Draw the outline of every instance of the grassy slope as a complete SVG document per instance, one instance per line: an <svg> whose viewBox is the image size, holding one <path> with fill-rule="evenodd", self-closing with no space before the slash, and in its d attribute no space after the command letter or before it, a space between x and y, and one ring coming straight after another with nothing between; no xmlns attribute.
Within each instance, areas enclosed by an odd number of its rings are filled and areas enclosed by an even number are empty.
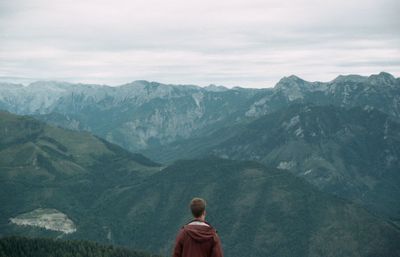
<svg viewBox="0 0 400 257"><path fill-rule="evenodd" d="M130 153L117 146L108 143L86 132L76 132L48 126L31 118L17 116L7 113L0 113L0 200L2 208L0 215L0 234L12 233L16 230L22 230L26 233L31 233L31 231L8 224L8 219L22 213L41 207L54 208L67 214L74 222L78 222L81 227L92 226L87 214L94 200L101 194L109 188L126 183L136 182L153 173L159 171L159 165L140 155ZM44 233L38 231L39 235ZM32 231L34 236L36 231Z"/></svg>
<svg viewBox="0 0 400 257"><path fill-rule="evenodd" d="M332 106L294 105L290 107L259 118L247 124L239 124L235 126L228 126L205 137L192 139L171 144L158 151L161 160L170 162L175 159L182 158L196 158L212 154L239 160L255 160L263 163L269 167L278 167L280 163L292 162L291 172L306 179L323 190L357 202L380 214L393 220L400 220L400 202L398 196L400 192L400 175L399 171L400 163L400 124L394 121L387 115L376 110L363 110L359 108L346 109ZM146 154L151 155L158 152L155 150Z"/></svg>
<svg viewBox="0 0 400 257"><path fill-rule="evenodd" d="M145 249L169 255L176 231L190 218L187 211L187 203L194 196L204 196L209 202L209 219L219 230L227 256L395 256L400 254L397 243L400 239L399 229L377 218L355 205L320 192L316 188L286 172L266 169L262 165L252 162L231 161L212 158L194 161L180 161L159 172L159 167L150 161L132 154L88 134L53 128L29 118L2 113L0 125L0 201L2 208L0 215L0 234L12 234L60 236L60 233L15 226L7 223L10 217L39 207L54 208L65 213L77 224L78 231L68 238L82 238L125 245L135 249Z"/></svg>
<svg viewBox="0 0 400 257"><path fill-rule="evenodd" d="M243 162L209 158L201 160L179 161L162 172L154 175L152 179L140 185L131 185L111 194L99 202L98 209L107 211L107 215L121 221L120 229L113 232L114 240L131 246L168 254L172 245L175 234L179 227L190 219L186 204L195 196L205 197L209 201L208 218L217 228L222 239L226 256L398 256L400 252L397 242L400 238L400 231L390 224L377 218L358 206L323 193L301 179L296 178L288 172L270 170L259 164L252 162ZM112 208L106 208L113 203Z"/></svg>

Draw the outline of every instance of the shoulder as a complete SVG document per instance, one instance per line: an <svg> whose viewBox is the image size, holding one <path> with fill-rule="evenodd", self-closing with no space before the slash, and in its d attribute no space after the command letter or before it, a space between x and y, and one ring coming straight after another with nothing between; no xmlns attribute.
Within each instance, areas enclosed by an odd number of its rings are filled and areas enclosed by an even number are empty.
<svg viewBox="0 0 400 257"><path fill-rule="evenodd" d="M186 233L185 234L186 230L185 232L185 226L182 226L179 230L177 234L177 238L183 238Z"/></svg>
<svg viewBox="0 0 400 257"><path fill-rule="evenodd" d="M185 233L186 229L186 225L185 225L180 228L178 233L180 234Z"/></svg>
<svg viewBox="0 0 400 257"><path fill-rule="evenodd" d="M209 224L209 226L215 234L219 234L218 233L217 229L210 224L211 223L205 222L208 226Z"/></svg>
<svg viewBox="0 0 400 257"><path fill-rule="evenodd" d="M220 241L220 239L218 235L218 231L214 228L212 228L214 237L214 241L215 243L219 243Z"/></svg>

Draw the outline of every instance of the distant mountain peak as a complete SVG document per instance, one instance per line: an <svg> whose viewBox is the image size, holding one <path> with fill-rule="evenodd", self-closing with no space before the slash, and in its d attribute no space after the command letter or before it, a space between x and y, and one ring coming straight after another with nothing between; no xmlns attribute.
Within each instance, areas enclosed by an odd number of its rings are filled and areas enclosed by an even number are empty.
<svg viewBox="0 0 400 257"><path fill-rule="evenodd" d="M382 72L379 73L378 76L385 77L393 78L395 77L391 74L387 72L382 71ZM373 76L375 75L370 75Z"/></svg>
<svg viewBox="0 0 400 257"><path fill-rule="evenodd" d="M368 80L368 77L363 76L359 75L349 74L351 75L340 75L332 81L332 83L336 83L351 82L364 82Z"/></svg>
<svg viewBox="0 0 400 257"><path fill-rule="evenodd" d="M44 80L42 81L36 81L29 84L28 87L43 88L66 88L66 87L74 85L73 83L58 81L48 81Z"/></svg>
<svg viewBox="0 0 400 257"><path fill-rule="evenodd" d="M311 84L306 81L295 75L291 75L287 77L286 76L284 77L276 84L275 89L287 91L288 90L293 90L295 89L297 91L301 90L305 85L306 84ZM294 98L299 98L297 97L296 97Z"/></svg>
<svg viewBox="0 0 400 257"><path fill-rule="evenodd" d="M136 80L125 84L123 84L115 88L122 87L132 87L141 86L143 87L151 85L151 82L146 80Z"/></svg>
<svg viewBox="0 0 400 257"><path fill-rule="evenodd" d="M19 84L7 82L0 82L0 88L5 89L10 89L23 88L24 86L23 84Z"/></svg>
<svg viewBox="0 0 400 257"><path fill-rule="evenodd" d="M396 83L396 78L392 75L390 73L384 72L380 72L379 74L375 74L368 76L370 77L364 76L351 74L349 75L340 75L331 82L332 83L343 83L347 82L356 83L363 83L368 82L372 84L391 84Z"/></svg>
<svg viewBox="0 0 400 257"><path fill-rule="evenodd" d="M298 80L305 81L303 79L293 74L291 75L286 78L293 80Z"/></svg>
<svg viewBox="0 0 400 257"><path fill-rule="evenodd" d="M201 87L195 85L187 84L167 84L154 81L140 80L135 80L135 81L115 87L117 90L120 86L122 88L139 87L144 88L148 90L150 89L161 90L171 90L175 89L186 90L200 89Z"/></svg>
<svg viewBox="0 0 400 257"><path fill-rule="evenodd" d="M288 101L293 101L299 99L303 99L306 93L309 92L318 91L322 91L326 89L326 85L325 83L317 82L311 82L304 80L297 76L293 75L292 75L288 77L283 77L276 85L274 88L275 89L279 92L283 92L283 94L287 96Z"/></svg>
<svg viewBox="0 0 400 257"><path fill-rule="evenodd" d="M211 84L205 87L203 88L208 91L219 92L225 91L229 90L229 89L223 86L218 86L214 84Z"/></svg>
<svg viewBox="0 0 400 257"><path fill-rule="evenodd" d="M293 83L306 82L306 81L299 77L295 75L289 75L291 76L286 76L281 79L277 84L277 85L282 84Z"/></svg>
<svg viewBox="0 0 400 257"><path fill-rule="evenodd" d="M395 77L389 73L385 72L380 72L379 74L375 74L368 77L368 79L372 85L373 84L379 85L382 84L394 84L397 82Z"/></svg>
<svg viewBox="0 0 400 257"><path fill-rule="evenodd" d="M150 81L144 80L136 80L130 83L127 84L142 84L146 85L152 83Z"/></svg>

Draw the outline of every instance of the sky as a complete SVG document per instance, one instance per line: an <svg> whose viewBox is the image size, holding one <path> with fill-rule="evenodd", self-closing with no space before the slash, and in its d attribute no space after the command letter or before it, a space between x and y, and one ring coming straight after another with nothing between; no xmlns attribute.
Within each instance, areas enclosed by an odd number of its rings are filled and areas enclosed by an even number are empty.
<svg viewBox="0 0 400 257"><path fill-rule="evenodd" d="M284 76L296 75L310 81L329 81L341 74L353 74L368 75L385 71L400 78L400 0L394 0L190 0L0 0L0 79L41 80L51 80L118 85L137 80L146 80L177 84L192 84L206 86L210 84L259 88L272 87Z"/></svg>

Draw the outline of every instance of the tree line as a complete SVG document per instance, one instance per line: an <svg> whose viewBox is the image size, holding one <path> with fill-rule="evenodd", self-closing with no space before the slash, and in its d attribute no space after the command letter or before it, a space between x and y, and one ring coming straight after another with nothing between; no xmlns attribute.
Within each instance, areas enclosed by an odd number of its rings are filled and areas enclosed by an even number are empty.
<svg viewBox="0 0 400 257"><path fill-rule="evenodd" d="M120 247L109 245L102 245L95 242L76 240L63 240L47 238L34 238L18 237L12 236L14 237L8 237L0 238L0 257L157 257L157 256Z"/></svg>

